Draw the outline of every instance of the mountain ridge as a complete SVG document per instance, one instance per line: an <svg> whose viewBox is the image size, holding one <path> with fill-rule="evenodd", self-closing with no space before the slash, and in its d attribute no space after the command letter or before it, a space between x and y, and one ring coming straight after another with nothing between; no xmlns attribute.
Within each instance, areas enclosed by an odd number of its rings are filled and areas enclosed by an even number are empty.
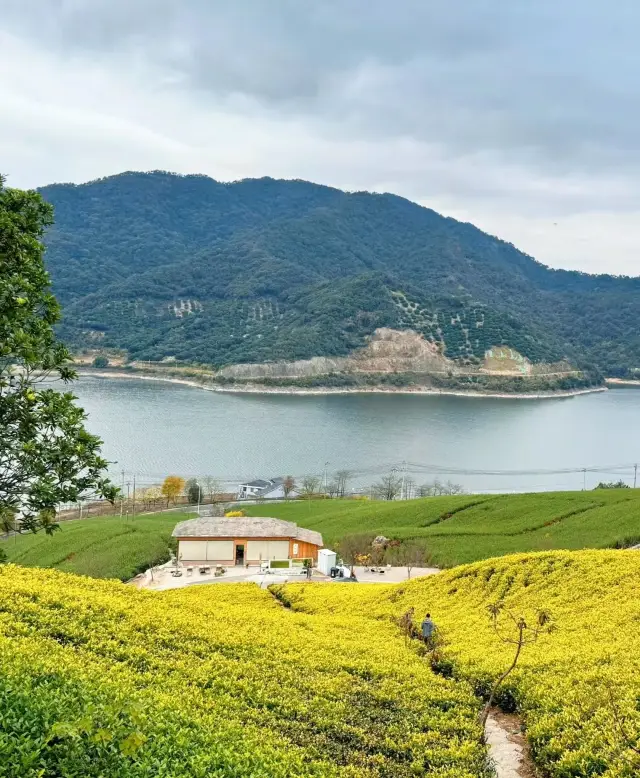
<svg viewBox="0 0 640 778"><path fill-rule="evenodd" d="M476 365L491 346L510 346L535 363L565 361L613 375L624 375L640 364L640 338L635 334L640 317L640 278L551 269L504 241L396 195L346 192L306 181L265 178L222 183L201 175L183 176L161 172L131 172L79 185L55 184L38 190L56 207L56 224L47 235L47 263L65 314L61 334L74 348L124 349L133 358L158 360L168 356L216 366L346 355L364 345L378 327L418 330L451 358Z"/></svg>

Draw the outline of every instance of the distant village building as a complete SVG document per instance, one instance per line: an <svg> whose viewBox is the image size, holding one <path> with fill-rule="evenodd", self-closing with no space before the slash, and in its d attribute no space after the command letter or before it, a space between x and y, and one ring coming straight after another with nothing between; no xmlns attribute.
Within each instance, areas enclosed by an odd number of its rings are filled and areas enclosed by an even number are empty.
<svg viewBox="0 0 640 778"><path fill-rule="evenodd" d="M287 496L293 498L299 496L295 489L285 495L283 478L278 477L266 480L258 479L245 483L239 485L236 497L239 500L270 500L284 499Z"/></svg>
<svg viewBox="0 0 640 778"><path fill-rule="evenodd" d="M178 540L178 559L183 564L191 564L256 565L269 560L306 559L311 558L316 562L323 541L320 533L299 527L294 523L272 518L250 517L235 518L215 517L204 517L180 522L171 534Z"/></svg>

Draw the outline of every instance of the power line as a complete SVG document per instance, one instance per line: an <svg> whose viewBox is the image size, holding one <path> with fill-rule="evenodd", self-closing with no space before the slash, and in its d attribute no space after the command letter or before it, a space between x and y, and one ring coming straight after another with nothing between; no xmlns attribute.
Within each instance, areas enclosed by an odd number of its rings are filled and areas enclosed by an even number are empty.
<svg viewBox="0 0 640 778"><path fill-rule="evenodd" d="M456 475L510 477L578 474L593 473L600 474L637 476L637 464L598 465L551 469L546 468L513 470L514 469L479 469L403 461L399 463L386 463L381 465L358 468L345 467L352 477L372 475L380 475L395 471L406 473L437 475ZM325 466L313 472L290 472L296 478L321 476L324 482L328 467L327 462ZM162 479L166 477L167 473L148 473L135 471L139 482ZM255 477L245 475L221 475L217 476L220 481L227 483L250 480ZM208 474L190 472L181 474L187 478L202 478ZM133 475L132 471L122 471L124 483L124 474Z"/></svg>

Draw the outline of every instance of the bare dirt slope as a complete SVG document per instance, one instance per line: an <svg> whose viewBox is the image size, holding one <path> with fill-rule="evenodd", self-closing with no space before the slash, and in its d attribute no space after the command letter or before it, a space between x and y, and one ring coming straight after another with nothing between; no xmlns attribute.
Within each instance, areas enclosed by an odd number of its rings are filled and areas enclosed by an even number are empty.
<svg viewBox="0 0 640 778"><path fill-rule="evenodd" d="M533 365L512 348L501 346L489 349L482 364L463 366L447 357L435 342L428 340L421 334L412 330L397 330L386 328L378 328L366 346L347 357L315 357L311 359L287 362L242 364L225 367L218 374L226 378L240 380L268 378L302 378L325 375L332 373L408 373L459 376L474 374L487 374L507 376L560 375L571 372L566 365Z"/></svg>

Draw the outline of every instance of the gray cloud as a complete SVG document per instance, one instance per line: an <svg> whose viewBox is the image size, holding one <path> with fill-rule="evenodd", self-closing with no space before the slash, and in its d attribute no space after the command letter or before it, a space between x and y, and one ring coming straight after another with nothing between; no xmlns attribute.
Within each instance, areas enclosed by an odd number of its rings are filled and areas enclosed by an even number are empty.
<svg viewBox="0 0 640 778"><path fill-rule="evenodd" d="M421 140L446 142L454 150L492 149L525 157L558 171L624 166L637 163L640 149L640 120L636 81L640 66L640 51L635 40L640 20L638 3L619 0L614 7L602 0L538 0L534 4L519 0L398 0L325 0L311 4L287 0L133 0L76 0L72 2L8 0L8 24L48 45L57 45L64 54L85 52L103 57L142 56L184 83L220 99L243 94L266 108L334 119L337 110L360 131L382 135L408 134Z"/></svg>
<svg viewBox="0 0 640 778"><path fill-rule="evenodd" d="M108 160L125 162L167 160L158 166L191 169L200 162L202 170L221 177L253 174L308 175L343 186L391 189L454 214L467 214L495 232L515 230L508 238L537 236L534 242L554 263L593 266L599 256L587 257L578 236L581 215L592 220L595 214L623 214L626 231L640 207L640 108L637 83L640 55L635 39L640 21L640 7L635 0L535 0L319 0L313 3L287 0L0 0L0 33L10 37L1 52L37 52L44 70L53 66L60 75L50 88L56 106L67 105L60 138L24 140L34 132L29 115L55 110L24 72L12 93L14 135L3 139L27 165L46 157L47 142L64 160L64 134L72 123L70 106L74 105L89 128L82 138L88 149L109 146ZM571 226L559 237L540 238L541 222L566 218ZM91 175L96 164L83 158L67 161L71 176ZM635 244L624 237L622 267L635 270ZM112 129L107 139L98 130L102 111ZM579 247L563 260L573 234ZM227 144L227 158L222 160L214 145ZM25 92L30 102L27 110L19 99ZM605 236L592 238L599 247Z"/></svg>

